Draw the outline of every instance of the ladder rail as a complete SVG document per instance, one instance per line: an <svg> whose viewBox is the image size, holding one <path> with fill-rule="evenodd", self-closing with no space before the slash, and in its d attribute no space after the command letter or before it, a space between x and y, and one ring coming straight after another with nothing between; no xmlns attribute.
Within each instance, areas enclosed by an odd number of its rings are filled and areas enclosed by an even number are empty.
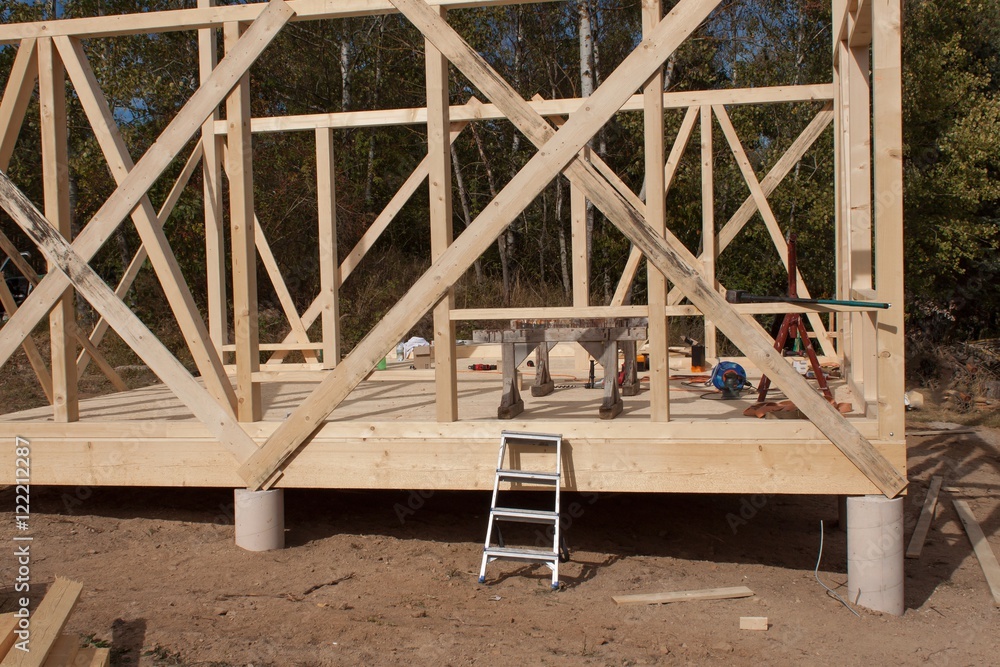
<svg viewBox="0 0 1000 667"><path fill-rule="evenodd" d="M542 563L552 571L552 587L555 591L559 586L559 564L565 550L562 546L561 512L562 436L558 434L516 432L503 430L501 436L487 530L479 579L479 583L484 583L487 564L502 559ZM504 481L515 484L553 485L554 511L521 509L512 507L498 507L500 484ZM552 525L551 537L553 542L551 551L545 550L505 547L498 526L498 521L544 524ZM554 472L541 472L522 469L518 455L516 468L514 450L518 447L532 447L553 448L555 457ZM501 546L492 547L494 526ZM510 459L508 467L504 468L505 457Z"/></svg>

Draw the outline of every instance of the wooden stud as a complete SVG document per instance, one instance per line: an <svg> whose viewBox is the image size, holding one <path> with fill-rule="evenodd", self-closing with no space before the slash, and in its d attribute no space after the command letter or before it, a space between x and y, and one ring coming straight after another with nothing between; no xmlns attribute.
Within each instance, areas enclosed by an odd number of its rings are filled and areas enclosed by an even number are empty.
<svg viewBox="0 0 1000 667"><path fill-rule="evenodd" d="M585 192L577 185L570 183L571 262L572 290L573 308L587 308L590 304L590 249L587 242L587 200ZM588 366L590 356L581 346L575 351L575 367L577 371L584 371ZM592 156L589 147L583 149L582 160L587 161Z"/></svg>
<svg viewBox="0 0 1000 667"><path fill-rule="evenodd" d="M995 606L1000 607L1000 565L987 539L967 502L963 500L953 500L953 504L965 529L984 574L993 597Z"/></svg>
<svg viewBox="0 0 1000 667"><path fill-rule="evenodd" d="M38 63L35 39L25 39L21 43L8 77L2 100L0 100L0 171L6 171L34 89L34 85L38 75Z"/></svg>
<svg viewBox="0 0 1000 667"><path fill-rule="evenodd" d="M257 291L257 257L256 253L251 134L249 125L250 115L250 81L248 70L229 94L226 104L226 120L229 130L227 138L227 170L230 198L230 226L232 253L232 271L235 354L237 371L236 375L237 415L241 422L259 421L262 413L260 384L253 381L252 375L259 371L260 366ZM239 23L227 23L223 29L227 51L239 43L241 32Z"/></svg>
<svg viewBox="0 0 1000 667"><path fill-rule="evenodd" d="M339 363L341 354L341 339L339 301L340 277L337 241L336 192L335 179L333 133L330 129L317 129L315 139L316 145L319 251L320 273L320 299L322 303L322 347L324 368L333 368Z"/></svg>
<svg viewBox="0 0 1000 667"><path fill-rule="evenodd" d="M18 620L13 613L0 614L0 659L1 661L14 644L17 637L15 633L18 625Z"/></svg>
<svg viewBox="0 0 1000 667"><path fill-rule="evenodd" d="M230 449L238 460L245 460L256 448L255 444L231 417L230 413L217 403L202 386L112 291L68 242L51 225L25 196L17 189L6 175L0 173L0 205L39 248L61 275L71 277L72 283L80 292L110 323L119 335L195 415L214 433L221 443Z"/></svg>
<svg viewBox="0 0 1000 667"><path fill-rule="evenodd" d="M903 268L903 155L902 119L901 0L872 0L874 28L872 57L874 98L873 114L874 178L876 255L875 260L875 286L879 300L893 305L878 317L876 345L878 362L877 372L880 430L881 437L903 439L905 430L904 383L904 310L905 296L901 277Z"/></svg>
<svg viewBox="0 0 1000 667"><path fill-rule="evenodd" d="M76 255L86 262L101 248L122 221L136 206L145 192L162 173L194 133L199 125L222 100L239 78L260 54L290 17L292 10L281 0L270 0L267 6L227 58L222 61L207 82L197 90L129 174L79 234L72 247ZM70 281L61 271L48 274L23 304L16 315L9 320L0 331L0 366L4 363L57 301Z"/></svg>
<svg viewBox="0 0 1000 667"><path fill-rule="evenodd" d="M222 137L217 137L214 131L214 124L220 118L217 107L203 123L200 143L204 156L202 168L203 184L203 202L205 227L207 312L210 338L221 357L222 346L227 343L229 334L226 271L226 257L225 226L223 218L222 165ZM217 64L218 34L215 28L203 28L198 31L199 69L200 81L203 85L211 75ZM198 0L198 8L209 9L215 6L217 0Z"/></svg>
<svg viewBox="0 0 1000 667"><path fill-rule="evenodd" d="M665 205L666 189L664 157L663 116L663 76L661 67L647 81L643 89L644 102L644 150L646 195L645 216L646 223L659 235L666 236L666 210ZM665 314L661 314L666 305L667 289L666 277L650 265L647 274L650 314L648 320L649 350L649 372L651 420L655 422L669 421L670 417L669 380L668 321ZM662 0L643 0L641 7L643 36L647 37L653 32L663 16Z"/></svg>
<svg viewBox="0 0 1000 667"><path fill-rule="evenodd" d="M169 305L208 390L219 403L231 410L235 402L235 395L222 367L221 359L209 340L208 331L199 313L197 306L148 196L142 195L138 207L132 211L132 218L148 257L158 277ZM88 119L114 178L120 186L135 167L106 99L100 91L99 85L80 44L65 37L55 37L55 41Z"/></svg>
<svg viewBox="0 0 1000 667"><path fill-rule="evenodd" d="M935 513L938 497L943 481L943 476L933 476L916 525L905 553L906 558L919 558Z"/></svg>
<svg viewBox="0 0 1000 667"><path fill-rule="evenodd" d="M452 242L452 175L449 133L449 90L448 61L429 40L425 40L425 62L428 120L427 124L429 200L430 210L431 260L436 261ZM452 287L433 308L435 385L437 418L441 423L458 420L457 377L455 341L455 326L449 314L454 305L454 290ZM439 7L435 10L442 21L446 21L446 9Z"/></svg>
<svg viewBox="0 0 1000 667"><path fill-rule="evenodd" d="M38 43L39 93L41 120L42 167L45 212L57 231L67 239L72 239L72 215L69 198L68 134L65 91L65 72L62 61L56 51L51 38L41 38ZM55 421L72 422L79 419L76 365L76 351L71 331L76 319L74 291L66 288L49 314L52 376L52 401Z"/></svg>
<svg viewBox="0 0 1000 667"><path fill-rule="evenodd" d="M715 277L715 268L718 255L718 246L716 237L714 207L714 184L712 122L712 112L710 106L702 106L700 114L701 120L700 130L702 181L702 264L706 280L718 290L718 286ZM706 317L704 324L704 339L705 353L708 358L717 358L716 328Z"/></svg>

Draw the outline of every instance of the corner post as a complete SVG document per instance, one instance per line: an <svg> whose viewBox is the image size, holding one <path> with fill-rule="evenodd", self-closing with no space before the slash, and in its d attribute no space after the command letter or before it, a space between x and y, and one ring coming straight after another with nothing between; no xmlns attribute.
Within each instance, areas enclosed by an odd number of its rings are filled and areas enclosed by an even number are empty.
<svg viewBox="0 0 1000 667"><path fill-rule="evenodd" d="M901 18L901 0L873 0L873 51L874 127L873 138L874 150L875 240L875 287L878 300L892 304L890 308L879 315L876 334L877 358L879 438L900 440L904 439L904 336L903 233L903 148L902 125Z"/></svg>

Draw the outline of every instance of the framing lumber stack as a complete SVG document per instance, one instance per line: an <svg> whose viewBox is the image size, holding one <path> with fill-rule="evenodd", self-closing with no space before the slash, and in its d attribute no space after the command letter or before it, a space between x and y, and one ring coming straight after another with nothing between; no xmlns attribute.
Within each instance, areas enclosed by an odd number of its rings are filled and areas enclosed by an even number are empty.
<svg viewBox="0 0 1000 667"><path fill-rule="evenodd" d="M107 667L110 663L110 648L82 647L80 637L62 631L82 591L80 583L57 577L38 606L30 616L30 635L26 646L28 650L21 650L17 645L22 641L15 633L19 620L13 613L0 615L0 664L12 667Z"/></svg>
<svg viewBox="0 0 1000 667"><path fill-rule="evenodd" d="M0 26L0 42L19 49L0 103L0 204L49 261L50 270L0 332L0 363L23 346L53 407L45 414L0 417L0 437L23 436L33 443L32 482L39 484L71 484L460 488L488 488L491 452L503 427L564 434L574 453L567 486L583 490L883 494L895 497L906 485L903 417L902 164L900 38L900 0L832 0L834 66L829 83L662 93L661 66L719 4L718 0L681 0L664 16L659 0L642 2L644 40L588 99L523 99L448 23L448 10L502 4L506 0L348 0L279 0L218 7L203 0L194 9ZM521 425L465 416L454 335L456 321L648 317L653 363L647 417L622 431L581 416L528 419ZM341 18L399 11L425 38L427 107L260 118L250 116L249 69L288 22ZM560 173L570 179L578 223L581 201L591 201L634 245L610 305L589 305L584 234L573 233L575 306L563 308L455 308L453 287L512 220ZM766 199L832 123L836 166L836 282L839 299L890 302L891 308L727 304L714 268L722 252L758 216L784 262L784 231ZM197 30L201 86L145 154L132 161L81 42L122 35ZM254 208L252 134L269 132L310 132L316 140L321 289L305 312L298 313ZM720 330L797 405L809 421L713 419L710 427L671 408L668 381L667 319L679 315L704 317L710 355ZM428 154L355 246L338 265L334 134L347 128L426 124ZM423 181L430 187L431 266L362 342L341 359L338 290ZM462 234L452 238L450 144L471 123L504 118L540 149ZM379 362L427 312L433 314L435 338L434 411L432 419L361 416L330 420ZM98 347L109 327L131 346L169 390L180 415L106 419L103 409L121 399L78 400L75 380L92 359L110 376ZM73 85L119 187L73 239L66 226L64 76ZM838 357L861 412L845 419L778 355L753 313L804 312L825 355ZM728 110L729 106L814 102L820 110L762 180L757 178ZM198 164L203 168L208 320L199 313L162 227ZM703 251L697 258L665 225L666 196L695 125L701 126ZM643 112L647 198L643 202L586 144L617 113ZM121 301L146 258L159 278L198 371L194 377ZM36 81L41 94L45 202L31 202L5 174ZM722 227L715 224L711 135L719 130L741 170L750 196ZM127 217L139 232L143 246L117 286L107 285L88 263ZM257 264L272 282L292 332L278 344L257 340ZM198 140L163 208L154 211L146 192L192 139ZM269 385L286 385L293 379L314 382L292 412L275 419L265 400ZM489 99L448 105L449 62ZM90 334L77 336L71 299L86 299L103 318ZM643 258L651 275L648 305L622 305ZM48 316L52 343L52 369L46 369L28 334ZM680 131L667 151L662 114L671 109L686 110ZM228 205L231 246L223 246L222 214ZM291 352L301 352L304 364L285 363ZM307 332L318 319L322 323L318 341ZM223 174L229 182L228 202L221 197ZM226 55L217 61L215 46L221 38ZM77 357L74 336L87 338ZM227 295L227 258L233 270ZM810 294L800 274L799 294Z"/></svg>

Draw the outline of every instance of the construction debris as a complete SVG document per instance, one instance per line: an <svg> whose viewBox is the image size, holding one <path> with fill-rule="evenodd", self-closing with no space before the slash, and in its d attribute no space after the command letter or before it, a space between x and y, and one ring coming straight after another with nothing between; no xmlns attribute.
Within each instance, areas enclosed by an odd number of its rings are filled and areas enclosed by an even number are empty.
<svg viewBox="0 0 1000 667"><path fill-rule="evenodd" d="M768 617L740 617L740 629L743 630L764 631L768 630Z"/></svg>
<svg viewBox="0 0 1000 667"><path fill-rule="evenodd" d="M660 604L683 601L702 600L712 600L749 597L755 595L752 590L744 586L739 587L719 588L669 592L618 596L612 596L615 603L619 605Z"/></svg>

